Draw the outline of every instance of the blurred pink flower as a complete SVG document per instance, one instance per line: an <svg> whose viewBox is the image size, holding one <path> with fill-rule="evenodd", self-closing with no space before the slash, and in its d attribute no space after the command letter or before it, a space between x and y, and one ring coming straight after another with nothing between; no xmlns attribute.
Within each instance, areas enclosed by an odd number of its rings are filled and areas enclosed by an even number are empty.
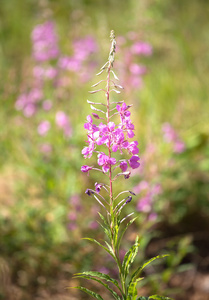
<svg viewBox="0 0 209 300"><path fill-rule="evenodd" d="M50 100L45 100L42 105L42 106L45 111L49 111L52 107L52 101Z"/></svg>
<svg viewBox="0 0 209 300"><path fill-rule="evenodd" d="M41 122L38 126L38 130L37 128L39 135L43 136L46 135L49 130L51 126L49 122L50 121L45 121Z"/></svg>
<svg viewBox="0 0 209 300"><path fill-rule="evenodd" d="M185 145L183 141L181 141L177 133L169 123L164 123L162 126L162 130L164 134L164 136L163 136L166 142L174 144L173 145L173 151L176 153L181 153L185 151Z"/></svg>
<svg viewBox="0 0 209 300"><path fill-rule="evenodd" d="M62 129L63 129L64 135L68 137L70 137L72 134L72 130L68 116L62 111L60 111L56 113L56 118L55 116L57 126Z"/></svg>
<svg viewBox="0 0 209 300"><path fill-rule="evenodd" d="M58 38L55 31L55 27L53 22L51 21L46 21L45 23L37 25L33 30L31 36L31 38L33 42L33 55L35 59L36 60L40 62L46 61L57 58L59 54L58 42Z"/></svg>
<svg viewBox="0 0 209 300"><path fill-rule="evenodd" d="M148 56L152 55L152 48L150 44L143 42L142 42L138 41L140 42L136 42L132 45L131 50L131 52L134 54Z"/></svg>
<svg viewBox="0 0 209 300"><path fill-rule="evenodd" d="M28 103L30 104L26 104L23 110L23 114L27 117L30 117L35 114L36 110L36 106L32 103Z"/></svg>
<svg viewBox="0 0 209 300"><path fill-rule="evenodd" d="M58 66L62 69L75 72L79 72L81 68L81 64L80 60L79 60L76 58L75 57L63 56L64 57L60 57L58 62Z"/></svg>
<svg viewBox="0 0 209 300"><path fill-rule="evenodd" d="M52 150L52 146L50 144L46 143L45 143L40 146L40 150L41 152L46 154L51 152Z"/></svg>
<svg viewBox="0 0 209 300"><path fill-rule="evenodd" d="M138 64L132 63L129 67L130 72L134 75L144 75L146 72L146 67L144 66L142 66Z"/></svg>

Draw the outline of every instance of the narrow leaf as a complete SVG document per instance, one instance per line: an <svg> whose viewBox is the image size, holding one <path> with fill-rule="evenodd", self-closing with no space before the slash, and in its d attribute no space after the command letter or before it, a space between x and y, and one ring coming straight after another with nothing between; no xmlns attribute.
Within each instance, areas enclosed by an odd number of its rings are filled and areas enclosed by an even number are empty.
<svg viewBox="0 0 209 300"><path fill-rule="evenodd" d="M113 91L118 94L122 93L121 92L117 90L113 89L110 91Z"/></svg>
<svg viewBox="0 0 209 300"><path fill-rule="evenodd" d="M89 91L90 94L92 94L96 93L100 91L105 91L102 89L97 89L99 90Z"/></svg>
<svg viewBox="0 0 209 300"><path fill-rule="evenodd" d="M72 288L78 289L88 294L98 300L104 300L100 295L86 288L79 286L75 287Z"/></svg>
<svg viewBox="0 0 209 300"><path fill-rule="evenodd" d="M121 292L122 294L122 291L120 287L118 281L113 278L111 278L108 274L100 273L102 272L92 271L88 271L84 272L75 274L77 277L77 275L81 276L82 274L87 275L89 275L93 277L97 277L101 279L106 280L108 282L110 282L114 284Z"/></svg>
<svg viewBox="0 0 209 300"><path fill-rule="evenodd" d="M137 218L136 216L135 218L134 218L127 223L125 227L122 231L117 242L117 248L118 250L123 236L128 228ZM119 223L118 227L120 225Z"/></svg>
<svg viewBox="0 0 209 300"><path fill-rule="evenodd" d="M125 255L122 265L122 268L125 275L126 278L129 272L129 269L133 262L138 252L139 244L139 238L137 235L135 242L135 244L129 249Z"/></svg>
<svg viewBox="0 0 209 300"><path fill-rule="evenodd" d="M104 72L102 71L106 70L104 69L102 70L95 75L98 76Z"/></svg>
<svg viewBox="0 0 209 300"><path fill-rule="evenodd" d="M132 276L131 281L135 281L135 280L140 274L143 269L149 264L154 261L154 260L163 258L169 255L160 255L155 257L154 257L148 260L141 266L136 270Z"/></svg>
<svg viewBox="0 0 209 300"><path fill-rule="evenodd" d="M99 224L103 229L105 233L111 242L111 232L108 230L110 229L108 229L103 225L99 222L98 221Z"/></svg>
<svg viewBox="0 0 209 300"><path fill-rule="evenodd" d="M115 255L114 255L113 251L110 251L113 249L110 250L94 239L90 238L83 238L90 241L91 241L95 243L101 247L107 252L115 259ZM107 242L105 243L109 245Z"/></svg>
<svg viewBox="0 0 209 300"><path fill-rule="evenodd" d="M140 278L136 279L137 280L131 282L128 287L128 296L127 300L135 300L137 296L137 290L136 288L138 281L143 280L143 278ZM140 299L139 297L137 300Z"/></svg>
<svg viewBox="0 0 209 300"><path fill-rule="evenodd" d="M95 87L100 84L100 83L104 81L105 80L100 80L100 81L91 86L91 87Z"/></svg>
<svg viewBox="0 0 209 300"><path fill-rule="evenodd" d="M148 300L152 299L159 300L172 300L172 298L161 296L157 295L153 295L149 297Z"/></svg>
<svg viewBox="0 0 209 300"><path fill-rule="evenodd" d="M98 111L104 114L105 114L105 112L101 110L96 108L92 105L90 105L91 109L95 111Z"/></svg>
<svg viewBox="0 0 209 300"><path fill-rule="evenodd" d="M119 79L116 75L112 69L111 71L115 79L119 81Z"/></svg>
<svg viewBox="0 0 209 300"><path fill-rule="evenodd" d="M110 290L110 292L116 300L121 300L121 299L118 294L114 291L106 284L100 280L96 278L92 277L89 275L82 275L80 276L76 276L76 278L83 278L88 280L92 280L97 282L104 286L109 292Z"/></svg>
<svg viewBox="0 0 209 300"><path fill-rule="evenodd" d="M105 242L110 252L112 257L115 259L115 255L113 249L112 248L106 240Z"/></svg>
<svg viewBox="0 0 209 300"><path fill-rule="evenodd" d="M96 105L100 105L107 106L105 104L101 103L94 102L87 100L87 103L90 104Z"/></svg>

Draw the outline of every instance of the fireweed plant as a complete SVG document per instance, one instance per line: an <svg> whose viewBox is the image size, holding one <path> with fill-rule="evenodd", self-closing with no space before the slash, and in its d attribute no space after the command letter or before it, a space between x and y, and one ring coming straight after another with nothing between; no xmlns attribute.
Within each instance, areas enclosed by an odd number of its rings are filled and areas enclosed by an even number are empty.
<svg viewBox="0 0 209 300"><path fill-rule="evenodd" d="M130 203L135 195L135 193L128 190L119 192L115 197L113 187L115 181L122 177L128 179L131 173L129 169L135 169L140 166L138 152L139 154L138 141L130 141L134 136L134 125L130 119L131 113L130 111L131 105L127 105L124 101L113 102L110 95L114 92L119 93L123 87L115 82L119 80L113 70L113 66L116 47L116 43L114 31L111 31L111 47L108 60L97 75L101 75L103 72L107 72L107 78L93 85L95 87L106 82L106 88L100 88L91 92L94 93L101 91L105 92L106 103L99 103L88 101L93 111L92 116L98 121L98 125L94 124L91 116L87 115L87 122L83 125L87 132L87 146L81 151L85 158L89 158L96 152L98 167L86 165L81 166L81 171L88 174L92 170L101 172L107 179L108 183L95 183L95 189L87 189L85 193L89 196L93 196L103 209L105 213L104 215L99 213L101 220L101 225L107 238L103 243L91 238L87 238L87 240L94 242L109 254L114 260L117 266L119 275L119 280L114 279L107 274L95 271L88 271L75 274L75 278L83 278L95 281L100 284L108 290L114 299L119 300L168 299L171 298L154 295L148 297L138 296L137 283L142 280L141 274L144 268L156 259L165 257L167 255L156 256L147 261L143 265L136 267L134 272L130 275L130 268L132 265L139 249L139 237L137 236L134 244L126 253L122 261L120 257L120 247L123 236L129 226L134 222L136 218L129 219L134 213L122 217L123 208ZM98 300L104 300L99 294L86 288L78 285L76 288L85 292ZM128 152L130 158L115 159L118 151L121 157L124 151ZM102 189L107 196L105 199L100 193ZM120 120L117 123L113 121L116 117ZM96 149L103 147L102 152ZM122 200L120 198L125 195Z"/></svg>

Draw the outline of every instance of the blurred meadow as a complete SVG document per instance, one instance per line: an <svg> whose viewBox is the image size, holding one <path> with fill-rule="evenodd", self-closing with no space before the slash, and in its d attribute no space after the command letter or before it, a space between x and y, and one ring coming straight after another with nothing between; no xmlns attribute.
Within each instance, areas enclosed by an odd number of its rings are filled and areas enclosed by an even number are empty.
<svg viewBox="0 0 209 300"><path fill-rule="evenodd" d="M136 234L140 234L141 248L137 262L165 251L170 254L167 260L148 268L144 275L145 279L139 287L145 297L148 293L163 293L177 300L209 300L209 86L208 82L209 70L209 2L205 0L172 0L168 1L152 0L58 0L1 0L0 11L0 219L0 299L11 300L44 300L90 299L86 295L67 287L77 285L77 280L73 279L73 274L89 269L102 270L114 275L112 261L93 245L81 238L88 236L103 238L97 223L99 208L95 202L85 194L85 190L99 180L97 173L86 176L79 171L85 160L81 154L86 138L83 126L87 115L91 113L87 99L91 101L98 100L99 94L93 95L89 94L92 84L96 82L96 74L107 59L110 45L109 31L115 29L117 45L114 69L124 88L123 94L115 97L133 104L132 113L136 129L135 134L139 142L141 166L126 183L123 179L116 187L119 191L122 185L138 194L127 208L127 212L134 210L138 217L136 226L131 227L124 244L124 249L134 241ZM105 299L111 299L102 292Z"/></svg>

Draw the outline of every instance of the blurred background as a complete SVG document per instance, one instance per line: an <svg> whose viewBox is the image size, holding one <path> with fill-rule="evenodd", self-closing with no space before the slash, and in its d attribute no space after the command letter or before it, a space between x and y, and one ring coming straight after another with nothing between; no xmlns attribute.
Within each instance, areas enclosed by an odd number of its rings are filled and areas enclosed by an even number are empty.
<svg viewBox="0 0 209 300"><path fill-rule="evenodd" d="M86 100L98 100L99 94L89 95L90 86L99 80L95 75L108 58L110 43L109 38L110 30L115 29L117 44L115 71L125 91L115 98L133 104L132 113L136 129L136 138L139 142L141 165L129 180L120 182L116 189L120 191L122 185L138 194L127 208L127 213L134 211L138 218L136 224L132 226L124 241L124 251L132 244L137 233L141 240L141 250L137 258L137 264L150 257L163 253L170 253L169 258L146 269L143 280L139 286L139 293L144 296L157 293L173 297L177 300L209 300L209 120L208 82L209 68L209 2L205 0L172 0L168 1L152 0L58 0L1 0L0 11L0 221L0 299L13 300L45 300L89 299L86 295L67 287L79 284L73 277L74 273L89 270L103 271L117 277L112 261L101 251L81 238L86 236L102 238L103 234L98 227L98 205L84 193L87 187L92 188L95 182L102 181L98 175L93 173L88 177L80 172L81 165L87 163L81 154L86 138L83 126L87 114L92 113ZM106 299L111 299L97 286L93 286ZM91 286L89 282L82 282L87 287Z"/></svg>

